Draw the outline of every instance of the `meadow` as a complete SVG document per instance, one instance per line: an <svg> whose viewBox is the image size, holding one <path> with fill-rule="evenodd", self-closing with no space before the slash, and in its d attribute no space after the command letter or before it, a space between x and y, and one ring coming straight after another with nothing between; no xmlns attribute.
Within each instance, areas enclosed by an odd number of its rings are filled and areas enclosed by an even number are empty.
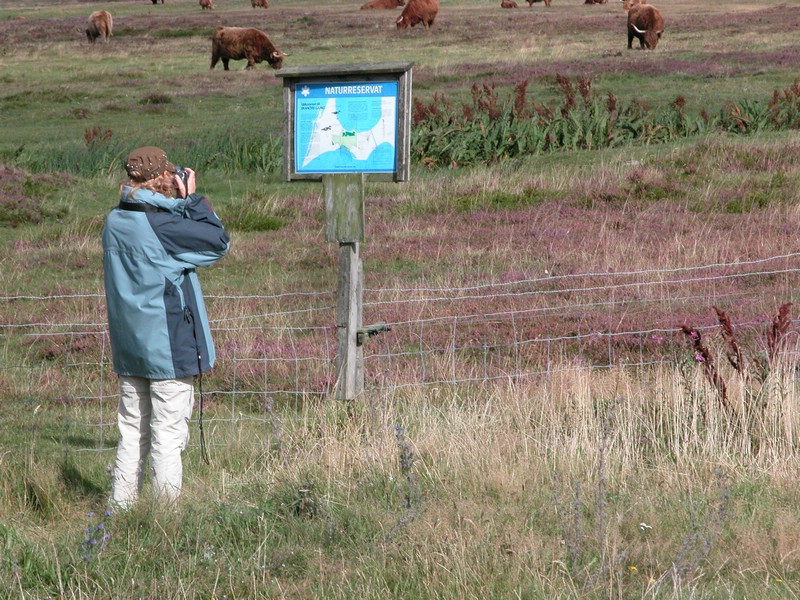
<svg viewBox="0 0 800 600"><path fill-rule="evenodd" d="M137 1L0 0L0 527L0 587L8 598L794 598L800 595L800 520L796 297L800 187L799 1L661 0L667 31L656 51L628 50L621 2L589 6L570 0L503 10L496 1L444 0L433 29L395 30L398 11L360 11L360 2L273 1L266 11L241 0L220 0L207 12L193 0ZM105 215L116 203L124 155L142 144L158 144L178 163L196 168L199 184L232 234L232 253L200 275L212 319L220 362L203 381L211 465L202 463L193 424L181 503L166 508L147 495L130 512L106 514L115 439L116 382L109 366L99 237ZM319 182L283 182L281 174L283 114L282 79L264 63L246 72L242 60L210 71L210 33L221 24L264 29L292 66L413 61L412 168L408 183L367 183L364 319L393 327L365 345L366 392L350 403L331 396L337 249L325 241L322 190ZM115 15L110 43L88 44L83 32L89 12L102 8Z"/></svg>

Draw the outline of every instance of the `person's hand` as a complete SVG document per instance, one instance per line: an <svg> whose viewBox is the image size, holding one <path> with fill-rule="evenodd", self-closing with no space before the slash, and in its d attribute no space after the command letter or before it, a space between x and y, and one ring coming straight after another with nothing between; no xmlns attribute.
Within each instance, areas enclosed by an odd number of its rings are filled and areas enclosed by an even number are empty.
<svg viewBox="0 0 800 600"><path fill-rule="evenodd" d="M181 179L181 178L176 175L173 177L176 184L176 186L180 198L185 198L196 192L196 172L192 169L185 166L185 170L189 175L186 187Z"/></svg>

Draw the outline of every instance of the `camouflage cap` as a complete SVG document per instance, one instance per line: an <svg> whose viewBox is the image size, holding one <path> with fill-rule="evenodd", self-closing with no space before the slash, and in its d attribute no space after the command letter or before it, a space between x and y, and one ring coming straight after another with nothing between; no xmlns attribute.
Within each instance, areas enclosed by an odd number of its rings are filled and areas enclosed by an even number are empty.
<svg viewBox="0 0 800 600"><path fill-rule="evenodd" d="M146 181L159 176L165 171L175 173L175 166L168 160L164 151L156 147L149 146L139 148L130 153L125 161L125 168L128 175L133 181Z"/></svg>

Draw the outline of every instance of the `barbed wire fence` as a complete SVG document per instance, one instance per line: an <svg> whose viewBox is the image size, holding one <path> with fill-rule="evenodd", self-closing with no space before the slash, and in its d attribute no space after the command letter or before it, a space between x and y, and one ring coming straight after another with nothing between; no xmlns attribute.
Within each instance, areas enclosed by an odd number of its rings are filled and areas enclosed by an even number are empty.
<svg viewBox="0 0 800 600"><path fill-rule="evenodd" d="M794 253L739 262L621 272L567 274L489 282L453 287L364 288L364 321L385 323L389 331L366 341L364 348L365 402L406 391L448 388L457 393L480 393L496 382L515 382L548 377L564 369L644 369L657 364L692 360L681 325L712 335L720 329L714 307L726 312L745 344L760 345L780 306L793 301L800 279L800 254ZM0 296L0 396L6 405L0 427L31 427L43 411L59 415L43 434L72 451L106 451L116 447L117 379L113 374L102 290L88 293L45 296ZM334 376L336 290L291 292L268 295L210 295L206 297L217 353L217 365L202 381L210 408L206 417L213 423L257 422L272 428L276 407L300 407L304 402L333 401Z"/></svg>

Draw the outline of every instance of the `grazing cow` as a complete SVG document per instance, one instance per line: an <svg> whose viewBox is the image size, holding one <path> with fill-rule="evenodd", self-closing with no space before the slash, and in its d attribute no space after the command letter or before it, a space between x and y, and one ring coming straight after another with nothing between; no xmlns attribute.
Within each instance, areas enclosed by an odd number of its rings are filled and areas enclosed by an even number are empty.
<svg viewBox="0 0 800 600"><path fill-rule="evenodd" d="M152 0L152 4L155 5L157 4L158 0ZM164 0L161 0L162 5L164 2Z"/></svg>
<svg viewBox="0 0 800 600"><path fill-rule="evenodd" d="M213 10L216 8L213 4L212 0L199 0L199 4L202 10L203 9Z"/></svg>
<svg viewBox="0 0 800 600"><path fill-rule="evenodd" d="M225 71L229 70L229 60L236 60L247 59L246 69L252 69L256 63L266 60L273 69L281 69L283 62L283 58L288 55L275 47L264 32L254 28L227 27L221 26L216 29L212 36L212 48L211 69L214 69L217 62L221 59Z"/></svg>
<svg viewBox="0 0 800 600"><path fill-rule="evenodd" d="M404 6L406 0L371 0L360 7L361 10L370 9L393 9Z"/></svg>
<svg viewBox="0 0 800 600"><path fill-rule="evenodd" d="M421 23L426 29L432 26L438 13L438 0L409 0L401 15L396 21L396 25L397 29L405 29Z"/></svg>
<svg viewBox="0 0 800 600"><path fill-rule="evenodd" d="M623 4L623 9L626 13L633 7L642 4L646 4L646 0L622 0Z"/></svg>
<svg viewBox="0 0 800 600"><path fill-rule="evenodd" d="M640 43L640 48L644 48L655 49L664 31L664 19L660 11L652 5L640 4L631 8L628 13L627 25L628 31L628 48L632 49L632 42L634 37L638 38Z"/></svg>
<svg viewBox="0 0 800 600"><path fill-rule="evenodd" d="M108 11L102 10L92 12L88 19L88 26L85 32L89 42L94 43L99 36L105 44L108 42L108 38L112 35L113 29L113 17Z"/></svg>
<svg viewBox="0 0 800 600"><path fill-rule="evenodd" d="M251 4L252 8L255 8L259 7L267 9L269 6L268 0L251 0Z"/></svg>
<svg viewBox="0 0 800 600"><path fill-rule="evenodd" d="M518 8L518 4L513 0L501 0L501 8Z"/></svg>
<svg viewBox="0 0 800 600"><path fill-rule="evenodd" d="M599 4L603 4L607 3L607 0L585 0L584 4L590 4L588 5Z"/></svg>
<svg viewBox="0 0 800 600"><path fill-rule="evenodd" d="M542 1L543 0L527 0L529 7L532 7L534 3ZM550 7L551 5L551 1L553 0L544 0L544 3L546 7Z"/></svg>

